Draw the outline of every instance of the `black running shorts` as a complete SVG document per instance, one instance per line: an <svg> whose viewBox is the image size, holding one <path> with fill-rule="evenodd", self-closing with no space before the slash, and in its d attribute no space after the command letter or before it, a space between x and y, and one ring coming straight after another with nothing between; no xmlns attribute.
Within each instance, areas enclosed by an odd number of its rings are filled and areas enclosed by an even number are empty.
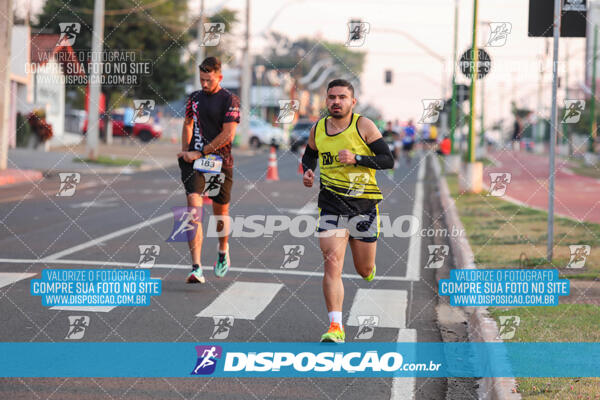
<svg viewBox="0 0 600 400"><path fill-rule="evenodd" d="M181 173L181 179L185 189L186 195L193 193L204 194L206 189L211 193L213 190L210 185L210 180L207 188L206 181L207 177L215 182L220 188L217 194L213 196L209 195L210 199L219 204L228 204L230 201L232 184L233 168L222 168L221 172L224 174L223 178L224 178L223 182L216 180L214 174L208 174L197 171L193 169L193 163L188 163L183 160L183 158L179 158L178 160Z"/></svg>

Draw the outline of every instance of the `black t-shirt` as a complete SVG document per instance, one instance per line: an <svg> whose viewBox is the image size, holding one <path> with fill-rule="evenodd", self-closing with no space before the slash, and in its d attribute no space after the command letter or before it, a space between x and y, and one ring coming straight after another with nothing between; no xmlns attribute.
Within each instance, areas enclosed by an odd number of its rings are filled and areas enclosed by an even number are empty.
<svg viewBox="0 0 600 400"><path fill-rule="evenodd" d="M222 88L217 92L212 94L208 94L201 90L193 92L189 97L186 106L186 118L193 118L193 133L189 147L189 151L201 151L205 145L215 139L218 134L222 132L224 123L233 122L240 123L240 105L239 98L227 90ZM231 142L214 152L223 158L223 168L231 168L233 165L233 159L231 153Z"/></svg>

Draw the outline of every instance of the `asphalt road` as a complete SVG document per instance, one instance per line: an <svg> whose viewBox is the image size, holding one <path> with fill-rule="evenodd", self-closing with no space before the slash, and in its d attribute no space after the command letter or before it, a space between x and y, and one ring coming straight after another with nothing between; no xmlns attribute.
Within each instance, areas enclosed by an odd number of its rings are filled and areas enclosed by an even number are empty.
<svg viewBox="0 0 600 400"><path fill-rule="evenodd" d="M186 205L177 167L124 175L82 175L73 196L57 196L61 181L56 174L35 185L21 185L0 189L0 337L3 342L64 342L69 329L69 316L88 316L89 323L80 341L99 342L316 342L329 325L321 287L322 260L317 237L294 238L289 231L276 232L270 237L232 237L230 241L232 269L223 279L217 279L211 271L216 255L217 238L206 238L203 247L203 262L207 283L203 285L186 285L184 281L189 269L190 259L186 243L167 242L173 226L172 208ZM305 378L301 379L135 378L14 378L0 380L0 398L21 399L55 398L66 399L210 399L214 398L333 399L445 399L446 379L339 378L325 379ZM431 237L383 237L379 238L377 254L377 278L371 283L364 282L354 270L349 249L344 264L345 284L344 319L348 341L441 341L436 319L437 295L433 269L425 269ZM135 267L140 258L140 245L159 245L160 252L151 271L152 277L162 279L162 294L147 307L118 307L107 309L60 310L42 306L39 297L30 296L30 280L47 268L98 268ZM305 189L297 173L298 159L289 153L279 154L279 182L265 182L267 153L261 151L256 156L237 156L230 212L232 216L267 215L316 215L317 188ZM421 159L415 159L410 165L402 164L392 175L378 171L378 181L385 195L380 212L392 218L415 213L425 229L433 224L427 201L433 195L423 182L430 177ZM358 326L357 315L378 315L379 323L370 339L357 338ZM212 339L215 315L234 316L233 325L224 339ZM304 252L295 268L284 268L284 246L304 245Z"/></svg>

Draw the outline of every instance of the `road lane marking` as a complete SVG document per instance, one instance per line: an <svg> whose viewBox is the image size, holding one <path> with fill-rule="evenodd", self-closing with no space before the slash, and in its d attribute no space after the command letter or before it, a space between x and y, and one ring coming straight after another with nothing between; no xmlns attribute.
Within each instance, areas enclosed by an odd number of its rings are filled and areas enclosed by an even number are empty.
<svg viewBox="0 0 600 400"><path fill-rule="evenodd" d="M410 237L408 251L406 280L413 281L420 281L421 257L421 235L415 234ZM417 182L415 186L415 193L413 210L412 215L416 217L422 226L423 218L423 201L424 195L423 182L425 174L425 166L427 158L426 157L420 162L417 177Z"/></svg>
<svg viewBox="0 0 600 400"><path fill-rule="evenodd" d="M96 260L91 260L37 259L16 259L0 258L0 263L37 264L53 264L76 265L89 265L99 267L122 267L135 268L139 265L138 263ZM229 270L234 272L276 275L303 276L319 278L323 277L322 267L307 266L307 268L316 270L320 272L295 270L277 269L265 269L241 267L230 267ZM151 268L156 269L167 269L190 270L189 264L182 265L178 264L156 264ZM407 276L378 276L374 280L381 281L411 281ZM363 280L363 278L357 274L342 274L342 279ZM213 266L202 266L203 270L212 270Z"/></svg>
<svg viewBox="0 0 600 400"><path fill-rule="evenodd" d="M36 275L36 273L18 273L7 272L3 273L0 273L0 288L10 285L21 280L23 280L31 277Z"/></svg>
<svg viewBox="0 0 600 400"><path fill-rule="evenodd" d="M106 235L104 235L81 244L61 251L45 257L43 260L56 260L65 256L96 245L102 242L112 239L130 232L135 231L162 221L166 219L171 218L173 214L170 212L151 219L116 231Z"/></svg>
<svg viewBox="0 0 600 400"><path fill-rule="evenodd" d="M239 281L234 283L219 295L211 304L195 316L198 317L212 317L218 315L225 315L232 316L237 319L251 320L255 320L257 316L263 312L284 285L277 283L241 282Z"/></svg>
<svg viewBox="0 0 600 400"><path fill-rule="evenodd" d="M416 329L406 329L406 315L408 304L408 298L407 291L403 290L365 289L359 288L354 298L350 313L346 323L347 326L359 326L357 316L362 315L375 315L380 317L376 328L399 328L396 342L416 342L417 338L417 333ZM412 377L392 378L391 400L410 400L414 399L414 390L416 383L416 378ZM416 360L414 350L407 353L405 351L402 355L405 360Z"/></svg>
<svg viewBox="0 0 600 400"><path fill-rule="evenodd" d="M416 377L394 377L392 380L392 387L390 400L414 400L414 389L416 385ZM398 332L397 342L417 342L417 333L416 329L403 329ZM402 354L404 359L409 360L416 360L416 355L414 351Z"/></svg>

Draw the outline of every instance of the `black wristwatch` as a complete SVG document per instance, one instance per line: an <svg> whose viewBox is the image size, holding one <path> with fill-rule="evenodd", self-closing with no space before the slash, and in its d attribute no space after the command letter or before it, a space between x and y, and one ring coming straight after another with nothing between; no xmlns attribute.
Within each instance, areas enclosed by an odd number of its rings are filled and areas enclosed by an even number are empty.
<svg viewBox="0 0 600 400"><path fill-rule="evenodd" d="M355 160L357 164L359 164L362 158L362 156L357 154L355 156Z"/></svg>

